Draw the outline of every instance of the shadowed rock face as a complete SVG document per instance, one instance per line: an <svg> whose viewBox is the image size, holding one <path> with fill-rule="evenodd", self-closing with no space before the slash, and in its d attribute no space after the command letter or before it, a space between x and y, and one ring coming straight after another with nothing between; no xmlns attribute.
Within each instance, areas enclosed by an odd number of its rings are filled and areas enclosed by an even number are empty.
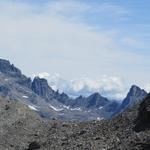
<svg viewBox="0 0 150 150"><path fill-rule="evenodd" d="M94 107L98 108L102 106L104 106L110 102L107 98L102 97L99 93L94 93L94 94L88 97L87 96L86 103L87 101L86 106L88 108L89 108L92 107L90 108Z"/></svg>
<svg viewBox="0 0 150 150"><path fill-rule="evenodd" d="M15 76L20 76L21 75L21 71L12 64L12 66L9 61L1 59L0 60L0 72L10 75Z"/></svg>
<svg viewBox="0 0 150 150"><path fill-rule="evenodd" d="M51 99L52 98L54 94L54 90L51 89L53 88L50 88L46 79L42 79L38 77L34 78L34 79L32 83L32 90L37 94L42 97L46 99Z"/></svg>
<svg viewBox="0 0 150 150"><path fill-rule="evenodd" d="M39 143L35 142L33 142L29 144L29 148L26 150L35 150L40 149L40 147Z"/></svg>
<svg viewBox="0 0 150 150"><path fill-rule="evenodd" d="M135 122L136 123L135 130L135 131L139 132L143 130L150 129L150 93L141 104L140 104L138 117L137 118Z"/></svg>
<svg viewBox="0 0 150 150"><path fill-rule="evenodd" d="M133 85L130 90L127 96L124 100L122 104L123 109L124 108L129 106L130 107L131 107L143 100L144 97L146 97L147 93L146 91L142 89L137 86Z"/></svg>
<svg viewBox="0 0 150 150"><path fill-rule="evenodd" d="M0 73L4 73L2 74L6 75L6 78L11 77L15 78L16 82L17 83L21 85L26 87L31 88L31 83L32 83L30 78L28 78L21 73L21 71L12 64L10 64L10 62L6 60L0 59Z"/></svg>
<svg viewBox="0 0 150 150"><path fill-rule="evenodd" d="M126 97L123 101L122 103L119 107L114 114L114 115L118 114L122 112L128 108L132 107L137 104L141 102L142 100L143 102L143 99L147 96L147 92L146 91L142 89L137 86L133 85L130 89Z"/></svg>

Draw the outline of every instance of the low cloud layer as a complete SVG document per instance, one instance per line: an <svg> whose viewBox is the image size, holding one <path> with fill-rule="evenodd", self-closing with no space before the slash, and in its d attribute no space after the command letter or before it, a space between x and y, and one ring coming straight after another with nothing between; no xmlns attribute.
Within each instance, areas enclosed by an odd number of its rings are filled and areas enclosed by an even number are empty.
<svg viewBox="0 0 150 150"><path fill-rule="evenodd" d="M50 87L52 87L55 91L59 90L60 93L64 92L68 94L68 95L72 97L76 97L81 96L81 95L86 97L96 92L100 93L101 95L106 97L110 99L111 100L116 100L120 101L124 99L129 91L132 85L129 85L128 82L124 80L119 77L103 75L96 78L83 77L81 78L76 78L69 80L68 79L64 79L58 74L50 75L50 74L46 72L42 72L40 73L34 74L33 73L32 78L39 76L38 77L47 79ZM142 86L136 85L148 92L150 92L150 84L140 85Z"/></svg>
<svg viewBox="0 0 150 150"><path fill-rule="evenodd" d="M111 77L104 75L98 78L93 79L91 78L86 77L82 78L79 78L68 80L61 78L59 74L56 74L52 76L49 74L45 72L44 72L34 75L33 76L33 77L38 76L41 78L45 78L48 79L49 85L55 90L59 90L60 92L64 92L73 97L76 97L81 95L84 96L90 96L88 95L95 93L93 92L98 92L102 95L109 98L110 99L121 100L126 97L127 91L127 86L123 80L118 77Z"/></svg>

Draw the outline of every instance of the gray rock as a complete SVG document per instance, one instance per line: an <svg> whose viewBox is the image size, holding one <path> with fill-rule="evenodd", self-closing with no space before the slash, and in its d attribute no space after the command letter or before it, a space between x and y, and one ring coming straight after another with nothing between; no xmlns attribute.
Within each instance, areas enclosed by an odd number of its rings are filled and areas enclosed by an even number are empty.
<svg viewBox="0 0 150 150"><path fill-rule="evenodd" d="M126 97L122 102L122 103L113 115L116 115L122 112L128 108L132 107L137 104L141 102L147 95L147 92L146 91L142 89L137 86L133 85L130 89Z"/></svg>
<svg viewBox="0 0 150 150"><path fill-rule="evenodd" d="M58 120L54 120L48 121L49 120L44 120L38 116L35 112L30 110L27 106L23 104L18 101L14 101L3 98L0 98L0 120L1 118L0 127L0 149L21 150L32 150L36 149L43 150L68 150L72 149L77 150L84 150L82 149L91 150L139 150L146 150L150 149L149 137L150 133L147 123L149 124L149 120L150 94L141 104L129 109L115 118L109 120L85 122L78 123L64 122ZM138 121L146 121L141 125L147 128L142 128L137 132L134 127L139 128ZM146 117L142 118L144 114Z"/></svg>
<svg viewBox="0 0 150 150"><path fill-rule="evenodd" d="M52 99L55 92L56 91L52 90L48 84L47 80L46 79L42 79L38 77L35 77L32 83L32 88L33 92L34 92L38 95L48 100L51 100Z"/></svg>

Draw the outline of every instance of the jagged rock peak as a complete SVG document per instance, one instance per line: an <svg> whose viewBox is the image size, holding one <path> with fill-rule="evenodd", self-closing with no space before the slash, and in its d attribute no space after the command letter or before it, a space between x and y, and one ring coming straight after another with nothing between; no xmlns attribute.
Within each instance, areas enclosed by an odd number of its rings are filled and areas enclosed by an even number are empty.
<svg viewBox="0 0 150 150"><path fill-rule="evenodd" d="M110 101L109 100L101 95L99 95L101 94L97 92L95 93L94 93L88 97L87 98L91 99L100 100L105 99L106 101Z"/></svg>
<svg viewBox="0 0 150 150"><path fill-rule="evenodd" d="M77 99L81 99L85 98L85 97L81 95L76 98Z"/></svg>
<svg viewBox="0 0 150 150"><path fill-rule="evenodd" d="M132 85L126 97L122 102L122 103L115 113L114 112L114 116L115 114L119 114L119 113L124 111L126 109L132 107L137 104L141 102L147 95L147 92L144 90L135 85Z"/></svg>
<svg viewBox="0 0 150 150"><path fill-rule="evenodd" d="M91 96L96 98L103 97L99 94L101 93L95 92L97 93L92 93L94 94L90 95L91 98Z"/></svg>
<svg viewBox="0 0 150 150"><path fill-rule="evenodd" d="M140 95L141 97L141 95L145 96L147 94L146 91L135 85L132 85L128 94L128 96L133 95L131 96L136 95Z"/></svg>
<svg viewBox="0 0 150 150"><path fill-rule="evenodd" d="M37 94L40 96L44 97L45 98L49 98L50 94L53 94L54 92L54 91L48 84L47 80L43 78L35 77L32 83L32 90Z"/></svg>
<svg viewBox="0 0 150 150"><path fill-rule="evenodd" d="M10 62L8 60L0 59L0 72L4 73L8 75L16 75L14 76L18 75L16 76L21 75L21 71L12 64L10 64Z"/></svg>
<svg viewBox="0 0 150 150"><path fill-rule="evenodd" d="M98 107L103 106L109 103L109 100L107 98L103 97L97 92L98 93L95 93L86 98L87 103L87 107L92 107L93 106Z"/></svg>
<svg viewBox="0 0 150 150"><path fill-rule="evenodd" d="M48 83L46 79L45 78L41 78L37 76L37 77L34 78L33 81L34 82L44 83L47 84L48 87Z"/></svg>

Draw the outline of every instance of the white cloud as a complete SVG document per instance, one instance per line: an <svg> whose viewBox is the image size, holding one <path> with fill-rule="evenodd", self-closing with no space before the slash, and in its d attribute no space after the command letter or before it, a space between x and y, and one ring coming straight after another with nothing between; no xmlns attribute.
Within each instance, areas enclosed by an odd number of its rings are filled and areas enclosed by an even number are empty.
<svg viewBox="0 0 150 150"><path fill-rule="evenodd" d="M46 78L50 76L50 74L46 72L43 72L39 73L30 75L33 77L31 78L37 77L42 78Z"/></svg>
<svg viewBox="0 0 150 150"><path fill-rule="evenodd" d="M106 17L110 17L113 19L117 19L122 18L129 14L129 10L121 6L112 4L113 3L106 3L102 2L100 3L94 2L88 3L90 2L85 2L78 0L54 0L56 1L51 1L48 6L49 9L48 9L52 14L70 17L71 20L82 18L84 16L85 16L88 14L89 19L91 17L90 14L99 16L99 18Z"/></svg>
<svg viewBox="0 0 150 150"><path fill-rule="evenodd" d="M123 42L124 45L131 47L139 48L143 48L147 46L144 46L144 43L138 39L131 37L125 37L120 41Z"/></svg>
<svg viewBox="0 0 150 150"><path fill-rule="evenodd" d="M71 96L76 97L81 95L86 96L90 96L88 95L95 93L93 92L98 92L104 96L109 97L107 98L121 100L126 96L127 92L127 88L123 80L117 77L110 77L105 75L94 79L85 77L85 78L74 79L70 80L66 80L61 78L60 75L56 74L57 75L51 76L48 78L50 86L55 90L59 89L62 92L64 92L70 95Z"/></svg>
<svg viewBox="0 0 150 150"><path fill-rule="evenodd" d="M138 44L137 40L133 38L129 37L125 37L127 38L123 38L122 40L125 44L133 46Z"/></svg>
<svg viewBox="0 0 150 150"><path fill-rule="evenodd" d="M150 92L150 83L145 85L144 84L144 88L149 94Z"/></svg>
<svg viewBox="0 0 150 150"><path fill-rule="evenodd" d="M58 72L59 69L62 73L61 69L66 70L70 70L74 65L77 70L77 66L85 67L88 61L92 67L95 63L98 64L98 60L97 56L101 54L102 63L106 63L108 59L113 59L114 55L111 49L114 49L115 45L113 41L113 35L103 32L95 32L92 28L85 24L80 23L76 23L70 22L63 18L58 15L54 15L50 13L45 13L44 9L40 14L36 13L35 8L27 4L13 3L1 4L2 10L1 8L0 32L1 32L0 39L0 49L2 49L2 56L7 56L16 64L20 66L20 62L29 69L28 65L32 66L33 73L34 72L45 70L49 67L53 72ZM14 55L18 58L14 60ZM108 53L112 53L112 55L108 55ZM34 70L36 65L38 68ZM28 56L28 62L26 60ZM92 62L93 59L96 62Z"/></svg>

